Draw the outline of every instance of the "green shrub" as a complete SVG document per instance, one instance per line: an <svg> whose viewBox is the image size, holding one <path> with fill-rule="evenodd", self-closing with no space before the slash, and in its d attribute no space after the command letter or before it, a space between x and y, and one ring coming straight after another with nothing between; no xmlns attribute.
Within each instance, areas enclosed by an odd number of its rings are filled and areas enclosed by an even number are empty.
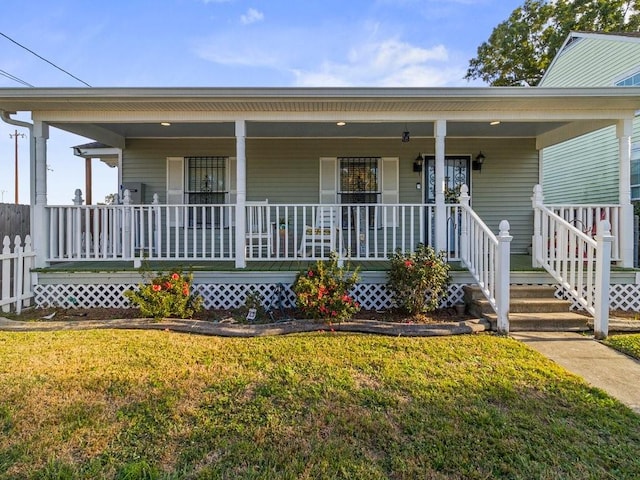
<svg viewBox="0 0 640 480"><path fill-rule="evenodd" d="M387 285L392 294L397 307L406 313L415 314L429 312L437 309L441 299L447 295L449 278L449 266L445 259L445 253L441 251L438 255L432 247L418 244L415 252L402 254L398 249L390 258L390 268Z"/></svg>
<svg viewBox="0 0 640 480"><path fill-rule="evenodd" d="M152 278L149 283L139 286L138 291L130 290L123 293L134 305L139 307L142 317L165 318L191 318L194 314L202 309L202 299L199 295L191 293L193 274L183 275L177 272L173 272Z"/></svg>
<svg viewBox="0 0 640 480"><path fill-rule="evenodd" d="M360 305L350 296L349 292L358 280L358 269L351 272L348 266L344 268L338 266L337 256L333 254L328 262L318 261L315 267L299 272L292 287L296 295L297 305L304 316L329 321L341 321L349 319L360 309Z"/></svg>

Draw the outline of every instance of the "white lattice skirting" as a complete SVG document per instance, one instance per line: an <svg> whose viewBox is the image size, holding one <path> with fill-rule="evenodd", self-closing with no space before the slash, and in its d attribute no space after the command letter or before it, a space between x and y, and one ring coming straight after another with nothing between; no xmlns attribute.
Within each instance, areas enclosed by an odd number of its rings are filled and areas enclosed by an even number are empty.
<svg viewBox="0 0 640 480"><path fill-rule="evenodd" d="M34 289L36 306L44 308L130 308L130 304L123 294L127 290L137 288L137 284L57 284L55 285L37 285ZM248 295L258 293L263 300L263 306L268 310L278 308L289 308L295 306L295 296L289 284L267 283L254 284L194 284L194 290L203 297L205 309L232 309L244 306ZM352 292L353 297L367 310L383 310L393 307L391 295L385 284L369 283L356 284ZM449 294L441 303L440 307L449 307L463 302L463 284L451 284L449 288Z"/></svg>
<svg viewBox="0 0 640 480"><path fill-rule="evenodd" d="M615 284L610 286L609 292L610 298L610 309L612 310L631 311L640 312L640 284ZM573 300L564 289L563 287L558 287L555 293L555 296L560 299L567 300ZM582 306L575 301L574 300L570 308L574 310L583 310Z"/></svg>

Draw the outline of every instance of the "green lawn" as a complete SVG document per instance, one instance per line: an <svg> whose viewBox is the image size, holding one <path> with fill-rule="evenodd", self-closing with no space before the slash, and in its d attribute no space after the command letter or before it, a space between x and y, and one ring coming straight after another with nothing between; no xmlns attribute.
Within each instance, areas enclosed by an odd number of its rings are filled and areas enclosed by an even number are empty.
<svg viewBox="0 0 640 480"><path fill-rule="evenodd" d="M0 478L62 479L67 478L200 478L321 479L511 478L562 479L640 478L640 418L626 407L512 339L486 335L439 338L401 338L329 333L248 339L228 339L161 332L101 330L48 333L0 333Z"/></svg>
<svg viewBox="0 0 640 480"><path fill-rule="evenodd" d="M611 347L640 360L640 334L616 334L607 338L604 343Z"/></svg>

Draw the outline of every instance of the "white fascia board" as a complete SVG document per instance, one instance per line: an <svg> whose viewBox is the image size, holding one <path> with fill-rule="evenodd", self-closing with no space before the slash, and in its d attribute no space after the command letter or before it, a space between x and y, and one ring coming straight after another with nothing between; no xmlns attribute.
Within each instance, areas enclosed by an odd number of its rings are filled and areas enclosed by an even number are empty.
<svg viewBox="0 0 640 480"><path fill-rule="evenodd" d="M74 112L70 111L50 112L45 116L50 124L63 123L68 127L80 130L89 123L151 123L165 121L176 123L231 123L240 118L247 121L266 122L298 121L303 122L329 122L340 120L351 122L435 122L439 120L479 122L497 120L504 121L562 121L619 118L634 114L636 110L627 108L623 109L559 109L551 111L547 109L535 110L508 110L490 109L483 111L394 112L338 111L316 112L257 112L249 113L188 111L165 113L139 111L103 112L98 116L90 112ZM114 143L96 138L104 143L112 145Z"/></svg>
<svg viewBox="0 0 640 480"><path fill-rule="evenodd" d="M104 88L30 89L18 88L0 89L0 109L5 101L29 101L40 104L38 110L47 110L46 105L58 101L81 104L88 102L100 103L106 106L115 101L146 103L155 101L160 103L211 101L283 100L283 101L336 99L346 101L357 99L377 100L396 99L473 99L480 100L488 98L539 97L549 96L553 97L584 96L586 91L600 95L616 94L611 87L602 87L589 89L581 88L509 87L392 88L388 87L313 88L290 87L292 88Z"/></svg>

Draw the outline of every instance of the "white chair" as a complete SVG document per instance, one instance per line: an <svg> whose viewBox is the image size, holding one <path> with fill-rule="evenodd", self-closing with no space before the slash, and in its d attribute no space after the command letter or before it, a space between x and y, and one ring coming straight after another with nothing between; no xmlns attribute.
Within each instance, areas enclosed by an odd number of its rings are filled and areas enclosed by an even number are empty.
<svg viewBox="0 0 640 480"><path fill-rule="evenodd" d="M273 231L274 227L270 219L270 211L267 199L264 201L246 202L246 245L248 258L262 258L265 251L267 256L271 256L273 252Z"/></svg>
<svg viewBox="0 0 640 480"><path fill-rule="evenodd" d="M313 257L317 250L320 249L320 256L328 256L330 252L337 251L341 243L340 239L341 235L338 219L337 207L333 206L319 206L316 211L315 221L313 226L305 225L299 250L299 255L305 257L310 250Z"/></svg>

